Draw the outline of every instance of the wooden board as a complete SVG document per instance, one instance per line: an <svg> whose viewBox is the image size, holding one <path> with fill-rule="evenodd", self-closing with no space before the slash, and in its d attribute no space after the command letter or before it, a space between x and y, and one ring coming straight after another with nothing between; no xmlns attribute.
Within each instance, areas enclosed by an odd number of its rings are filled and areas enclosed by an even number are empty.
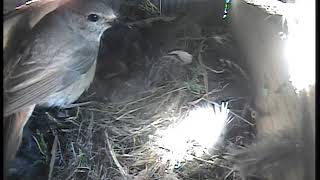
<svg viewBox="0 0 320 180"><path fill-rule="evenodd" d="M289 77L288 66L284 57L284 42L278 34L283 31L282 16L278 14L271 14L260 6L256 6L251 4L247 4L244 0L233 0L230 11L231 25L235 36L246 57L247 63L253 77L252 81L254 89L254 102L259 114L256 120L258 139L266 135L268 136L281 135L289 132L293 139L296 138L298 143L300 140L305 146L305 154L306 164L311 168L302 167L297 169L289 170L285 173L287 179L314 179L314 165L312 168L312 161L314 161L314 144L315 130L314 126L315 122L315 98L314 89L308 94L297 94L289 82Z"/></svg>

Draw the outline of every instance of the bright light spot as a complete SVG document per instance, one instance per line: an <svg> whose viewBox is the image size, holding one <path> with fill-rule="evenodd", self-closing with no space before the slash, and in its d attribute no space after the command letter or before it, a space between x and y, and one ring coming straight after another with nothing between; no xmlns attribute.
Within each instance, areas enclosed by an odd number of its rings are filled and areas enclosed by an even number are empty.
<svg viewBox="0 0 320 180"><path fill-rule="evenodd" d="M299 91L304 89L308 90L309 85L314 85L315 81L315 0L297 0L297 2L291 5L293 6L288 9L284 17L288 23L288 36L286 42L285 53L286 57L289 67L290 80L292 83Z"/></svg>
<svg viewBox="0 0 320 180"><path fill-rule="evenodd" d="M175 164L181 162L185 160L191 160L195 156L200 157L216 144L220 137L228 120L229 109L227 109L227 103L222 103L222 106L216 105L212 106L210 103L206 103L191 110L185 118L181 119L179 123L174 124L166 129L161 131L157 132L157 136L159 137L156 141L156 145L162 150L158 152L161 157L163 162L167 163L168 161Z"/></svg>

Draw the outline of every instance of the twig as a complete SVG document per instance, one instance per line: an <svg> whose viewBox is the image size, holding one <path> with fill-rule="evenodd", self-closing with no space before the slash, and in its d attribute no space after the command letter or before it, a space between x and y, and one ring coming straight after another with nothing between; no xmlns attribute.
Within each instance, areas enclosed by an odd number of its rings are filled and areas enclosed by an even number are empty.
<svg viewBox="0 0 320 180"><path fill-rule="evenodd" d="M48 119L53 121L54 122L59 125L61 125L60 121L59 123L58 120L51 115L50 116L49 112L45 112L46 116L47 114Z"/></svg>
<svg viewBox="0 0 320 180"><path fill-rule="evenodd" d="M205 96L206 98L207 96L217 92L220 92L224 90L229 84L228 82L227 84L226 84L220 89L214 89L209 92L205 94L200 98L188 103L188 104L192 105L196 105L198 103L202 100L206 100Z"/></svg>
<svg viewBox="0 0 320 180"><path fill-rule="evenodd" d="M228 85L229 87L229 83L225 84L221 89L214 89L207 93L209 94L206 95L211 95L211 94L223 91Z"/></svg>
<svg viewBox="0 0 320 180"><path fill-rule="evenodd" d="M193 158L199 161L203 162L216 166L224 168L231 170L234 170L230 167L228 167L226 166L220 165L212 161L203 159L195 156L193 156Z"/></svg>
<svg viewBox="0 0 320 180"><path fill-rule="evenodd" d="M76 170L75 170L65 179L68 180L72 178L72 177L76 172Z"/></svg>
<svg viewBox="0 0 320 180"><path fill-rule="evenodd" d="M61 163L61 160L64 165L66 163L63 157L63 152L61 148L61 144L58 138L57 144L59 148L59 150L60 154L59 152L60 157L60 161Z"/></svg>
<svg viewBox="0 0 320 180"><path fill-rule="evenodd" d="M117 159L117 158L112 148L111 144L109 140L109 137L106 131L105 130L105 134L108 147L109 151L109 153L111 156L114 162L123 178L126 180L127 178L128 177L126 172Z"/></svg>
<svg viewBox="0 0 320 180"><path fill-rule="evenodd" d="M162 14L162 0L160 0L159 5L159 13L161 17Z"/></svg>
<svg viewBox="0 0 320 180"><path fill-rule="evenodd" d="M199 54L198 59L201 66L206 69L214 73L218 73L216 74L223 73L225 70L224 69L219 71L220 70L215 70L205 65L202 59L202 55L200 54L203 52L199 52Z"/></svg>
<svg viewBox="0 0 320 180"><path fill-rule="evenodd" d="M144 4L140 4L139 7L143 10L149 12L155 11L153 10L159 11L157 6L153 5L155 4L153 3L149 0L143 0L142 3Z"/></svg>
<svg viewBox="0 0 320 180"><path fill-rule="evenodd" d="M35 141L41 154L45 156L47 154L44 153L40 144L36 137L32 135L33 140Z"/></svg>
<svg viewBox="0 0 320 180"><path fill-rule="evenodd" d="M208 78L207 71L205 71L206 67L205 69L202 58L202 54L204 47L204 42L207 40L202 40L200 44L198 55L198 59L200 66L202 66L203 69L204 67L204 72L202 74L204 82L205 89L206 95L208 92Z"/></svg>
<svg viewBox="0 0 320 180"><path fill-rule="evenodd" d="M80 135L82 134L81 131L82 126L84 122L85 121L81 121L81 122L79 126L77 135L76 142L80 141L79 140L80 137L81 139Z"/></svg>
<svg viewBox="0 0 320 180"><path fill-rule="evenodd" d="M226 180L233 172L234 174L234 170L230 170L230 171L224 178L224 180Z"/></svg>
<svg viewBox="0 0 320 180"><path fill-rule="evenodd" d="M89 124L87 128L88 129L87 132L87 138L89 142L93 137L93 130L94 132L93 128L94 124L93 125L94 120L94 116L93 112L91 112L91 116ZM88 147L89 146L88 148L90 153L90 156L92 156L92 143L88 143Z"/></svg>
<svg viewBox="0 0 320 180"><path fill-rule="evenodd" d="M230 110L230 113L237 117L248 124L252 126L253 126L255 125L244 118Z"/></svg>
<svg viewBox="0 0 320 180"><path fill-rule="evenodd" d="M115 114L119 114L123 111L130 105L134 104L147 99L153 96L154 95L149 95L151 96L147 96L137 100L132 101L128 103L126 103L126 104L122 109L115 113Z"/></svg>
<svg viewBox="0 0 320 180"><path fill-rule="evenodd" d="M71 142L71 146L74 158L75 160L77 157L75 150L74 145L74 144L75 143Z"/></svg>
<svg viewBox="0 0 320 180"><path fill-rule="evenodd" d="M202 66L206 69L214 73L219 74L225 72L225 69L219 70L215 70L207 66L202 62Z"/></svg>
<svg viewBox="0 0 320 180"><path fill-rule="evenodd" d="M57 144L58 140L58 136L56 134L55 136L51 152L50 168L48 178L48 180L51 180L52 176L52 174L54 167L56 156Z"/></svg>
<svg viewBox="0 0 320 180"><path fill-rule="evenodd" d="M125 116L132 113L137 111L143 108L144 107L141 107L128 111L120 116L115 119L118 120L119 120Z"/></svg>

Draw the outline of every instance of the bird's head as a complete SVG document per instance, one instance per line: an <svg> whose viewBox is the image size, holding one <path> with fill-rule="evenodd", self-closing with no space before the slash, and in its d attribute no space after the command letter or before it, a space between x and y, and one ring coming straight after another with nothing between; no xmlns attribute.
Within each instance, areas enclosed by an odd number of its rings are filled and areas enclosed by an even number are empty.
<svg viewBox="0 0 320 180"><path fill-rule="evenodd" d="M112 26L116 22L117 18L114 12L109 3L105 0L69 0L69 2L63 7L66 12L70 26L76 33L80 33L83 37L91 41L99 41L104 31Z"/></svg>

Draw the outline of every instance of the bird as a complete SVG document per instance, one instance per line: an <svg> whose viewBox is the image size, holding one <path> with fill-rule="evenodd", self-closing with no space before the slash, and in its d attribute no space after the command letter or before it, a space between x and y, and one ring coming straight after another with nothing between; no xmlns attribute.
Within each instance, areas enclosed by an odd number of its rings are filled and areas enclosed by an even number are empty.
<svg viewBox="0 0 320 180"><path fill-rule="evenodd" d="M3 20L4 20L3 31L3 46L4 52L8 44L12 44L11 40L12 41L21 41L21 39L17 38L18 34L24 34L35 26L44 16L53 11L65 3L70 0L40 0L42 1L36 0L32 0L27 4L23 4L19 6L14 9L4 13ZM14 1L6 2L5 0L4 5L10 7Z"/></svg>
<svg viewBox="0 0 320 180"><path fill-rule="evenodd" d="M15 52L4 61L3 78L3 101L4 163L4 169L8 168L8 163L13 159L20 145L24 126L30 117L33 111L36 106L45 107L64 107L75 102L90 85L94 77L96 67L96 63L100 42L100 38L104 31L109 28L117 21L117 17L111 6L107 2L100 0L69 0L53 11L45 15L31 30L20 43L22 47L15 47Z"/></svg>

